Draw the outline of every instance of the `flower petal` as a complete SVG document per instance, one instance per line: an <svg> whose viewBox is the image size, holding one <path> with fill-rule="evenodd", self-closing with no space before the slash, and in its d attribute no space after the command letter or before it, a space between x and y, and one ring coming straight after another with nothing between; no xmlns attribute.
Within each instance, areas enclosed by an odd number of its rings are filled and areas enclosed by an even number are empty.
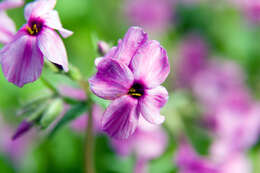
<svg viewBox="0 0 260 173"><path fill-rule="evenodd" d="M56 4L56 0L36 0L36 1L29 3L25 6L25 11L24 16L25 14L25 19L28 21L31 16L34 17L40 17L40 16L49 12L54 8Z"/></svg>
<svg viewBox="0 0 260 173"><path fill-rule="evenodd" d="M160 115L160 108L162 108L166 103L168 99L168 93L166 89L164 87L160 86L150 90L146 90L146 94L143 99L140 100L139 106L139 110L140 110L143 117L149 122L153 124L160 124L164 122L165 118L165 117Z"/></svg>
<svg viewBox="0 0 260 173"><path fill-rule="evenodd" d="M104 58L98 65L97 70L98 68L98 70L97 74L90 79L89 80L91 90L98 96L105 99L115 99L125 94L127 94L129 89L133 83L133 75L129 68L124 64L110 58Z"/></svg>
<svg viewBox="0 0 260 173"><path fill-rule="evenodd" d="M119 60L127 65L129 65L130 62L132 58L135 54L139 47L141 46L147 41L148 37L146 33L144 32L142 28L138 27L131 27L126 34L123 39L122 42L120 41L116 52L114 56L114 58L119 59Z"/></svg>
<svg viewBox="0 0 260 173"><path fill-rule="evenodd" d="M1 10L5 10L18 7L23 5L24 3L24 1L22 0L2 0L4 1L0 2L0 8Z"/></svg>
<svg viewBox="0 0 260 173"><path fill-rule="evenodd" d="M50 61L56 64L61 65L66 73L68 70L68 62L66 50L64 45L63 42L58 34L53 30L48 28L44 28L41 32L37 38L37 43L41 51L46 58Z"/></svg>
<svg viewBox="0 0 260 173"><path fill-rule="evenodd" d="M66 38L72 35L73 33L73 32L66 29L64 29L62 25L57 11L55 10L53 10L49 12L42 17L45 21L45 25L46 25L51 28L54 29L58 30L63 37Z"/></svg>
<svg viewBox="0 0 260 173"><path fill-rule="evenodd" d="M0 55L2 67L3 72L8 81L13 83L19 87L22 87L24 84L35 81L40 75L42 70L43 64L43 56L36 44L36 38L25 35L21 35L21 37L16 39L12 42L6 45L1 52Z"/></svg>
<svg viewBox="0 0 260 173"><path fill-rule="evenodd" d="M15 32L16 32L16 28L14 23L7 15L4 11L0 11L0 19L1 23L0 28L0 43L6 44L7 43L11 41L13 37Z"/></svg>
<svg viewBox="0 0 260 173"><path fill-rule="evenodd" d="M138 80L143 81L146 86L146 87L151 88L155 87L161 84L167 77L170 71L170 67L167 54L164 48L162 48L160 44L156 41L152 40L153 41L148 41L140 48L138 50L136 54L132 60L130 66L134 74L136 80Z"/></svg>
<svg viewBox="0 0 260 173"><path fill-rule="evenodd" d="M138 100L128 96L122 96L112 102L105 112L103 117L102 120L102 128L106 133L107 131L108 135L114 138L121 139L126 139L131 135L133 134L135 130L138 123L138 120L139 114L136 109Z"/></svg>

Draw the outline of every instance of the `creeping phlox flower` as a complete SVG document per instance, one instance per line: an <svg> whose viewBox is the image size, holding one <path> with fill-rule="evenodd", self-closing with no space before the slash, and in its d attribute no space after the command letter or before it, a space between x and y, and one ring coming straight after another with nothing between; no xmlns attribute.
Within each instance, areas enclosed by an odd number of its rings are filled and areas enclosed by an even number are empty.
<svg viewBox="0 0 260 173"><path fill-rule="evenodd" d="M1 2L0 3L0 38L0 43L6 44L7 43L10 41L11 41L12 37L15 35L16 29L14 22L8 17L5 11L6 10L13 8L19 7L20 6L24 4L23 0L5 0Z"/></svg>
<svg viewBox="0 0 260 173"><path fill-rule="evenodd" d="M223 157L221 161L215 161L214 154L209 157L205 157L199 156L189 143L185 140L181 141L180 146L177 152L175 160L180 170L180 173L250 173L252 172L252 168L250 164L250 162L243 153L229 153L228 157L224 158Z"/></svg>
<svg viewBox="0 0 260 173"><path fill-rule="evenodd" d="M168 93L166 89L160 85L168 76L170 69L166 52L157 41L149 40L147 35L140 27L131 27L126 34L122 41L120 39L118 46L113 48L106 54L104 58L100 58L96 61L97 69L96 75L89 79L91 90L99 97L113 101L106 110L102 119L102 129L112 137L119 138L127 138L134 133L139 119L140 114L149 122L153 124L160 124L164 122L165 118L160 115L160 108L164 106L168 98Z"/></svg>
<svg viewBox="0 0 260 173"><path fill-rule="evenodd" d="M8 81L13 83L19 87L22 87L24 84L35 81L40 75L42 70L44 60L43 58L44 56L50 61L63 67L64 71L68 71L68 66L66 50L62 41L58 34L55 31L56 28L64 38L69 36L73 33L63 28L58 15L57 11L53 10L56 4L56 0L38 0L28 4L25 8L25 17L28 23L24 25L13 38L12 41L4 46L0 53L0 62L2 65L2 69L4 74Z"/></svg>
<svg viewBox="0 0 260 173"><path fill-rule="evenodd" d="M165 150L167 146L167 136L165 131L158 125L154 125L147 122L147 121L140 117L139 123L137 128L134 134L127 139L123 139L119 140L115 139L112 140L112 144L116 151L120 156L128 156L134 153L136 157L135 173L143 173L148 172L148 164L149 160L157 158L161 155L162 155Z"/></svg>

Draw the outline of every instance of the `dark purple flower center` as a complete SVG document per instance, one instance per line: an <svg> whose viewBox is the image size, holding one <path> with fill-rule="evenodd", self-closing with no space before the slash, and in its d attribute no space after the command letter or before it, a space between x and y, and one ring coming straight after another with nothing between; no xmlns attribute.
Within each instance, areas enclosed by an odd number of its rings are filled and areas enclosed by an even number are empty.
<svg viewBox="0 0 260 173"><path fill-rule="evenodd" d="M38 35L41 31L43 27L43 22L41 20L37 19L34 19L30 20L28 25L26 27L28 34L33 35L31 36L35 36Z"/></svg>
<svg viewBox="0 0 260 173"><path fill-rule="evenodd" d="M134 98L139 98L144 95L144 88L142 84L138 83L134 83L130 89L129 88L128 95L129 95L133 97Z"/></svg>

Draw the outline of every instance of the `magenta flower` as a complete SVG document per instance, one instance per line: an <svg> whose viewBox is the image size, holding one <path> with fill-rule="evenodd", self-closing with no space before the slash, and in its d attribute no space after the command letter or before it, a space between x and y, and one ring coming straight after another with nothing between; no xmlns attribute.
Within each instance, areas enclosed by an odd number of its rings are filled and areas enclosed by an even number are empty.
<svg viewBox="0 0 260 173"><path fill-rule="evenodd" d="M41 74L44 60L43 59L44 56L50 61L63 67L64 71L68 71L67 53L63 43L60 37L55 31L55 29L58 30L63 37L68 37L73 33L67 30L62 27L57 11L53 10L57 0L38 0L28 4L25 9L25 17L28 23L24 25L13 38L12 41L4 46L0 53L0 61L2 65L2 69L4 74L8 81L13 83L19 87L21 87L25 84L37 80Z"/></svg>
<svg viewBox="0 0 260 173"><path fill-rule="evenodd" d="M6 44L6 43L10 42L13 36L15 35L16 29L14 22L9 18L5 12L5 10L7 10L11 8L19 7L19 6L23 5L23 0L7 0L0 2L0 22L1 20L0 27L0 43Z"/></svg>
<svg viewBox="0 0 260 173"><path fill-rule="evenodd" d="M194 34L187 36L183 41L180 46L180 53L179 51L180 57L177 63L177 84L181 87L190 87L192 81L198 72L199 73L205 67L208 56L208 46L204 40L198 35Z"/></svg>
<svg viewBox="0 0 260 173"><path fill-rule="evenodd" d="M91 90L99 97L113 101L106 110L102 119L102 124L103 130L107 132L111 137L120 138L128 138L135 130L138 123L139 116L141 115L149 122L155 124L161 124L165 118L160 115L160 109L167 101L168 97L168 93L166 89L160 85L168 76L170 69L166 52L157 41L152 40L148 40L147 35L141 28L135 27L131 27L128 31L123 40L119 42L118 47L112 49L103 59L99 59L97 66L97 73L89 81Z"/></svg>
<svg viewBox="0 0 260 173"><path fill-rule="evenodd" d="M144 27L145 28L151 30L164 30L169 27L170 24L173 17L173 11L174 1L170 0L128 0L126 4L126 12L129 19L132 24Z"/></svg>
<svg viewBox="0 0 260 173"><path fill-rule="evenodd" d="M162 155L165 150L167 146L167 135L163 129L158 125L154 125L149 123L145 120L142 118L140 118L138 126L134 134L127 139L123 139L119 140L115 139L112 140L112 144L116 151L120 156L128 156L132 154L133 153L136 157L135 173L143 173L148 172L147 169L148 164L149 160L157 158Z"/></svg>

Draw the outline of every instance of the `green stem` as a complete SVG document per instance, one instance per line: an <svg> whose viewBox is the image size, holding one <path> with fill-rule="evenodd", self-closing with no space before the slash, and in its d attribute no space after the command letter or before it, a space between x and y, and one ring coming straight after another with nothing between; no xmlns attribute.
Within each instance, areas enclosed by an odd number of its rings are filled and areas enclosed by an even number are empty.
<svg viewBox="0 0 260 173"><path fill-rule="evenodd" d="M53 86L51 86L53 85L49 83L51 82L48 82L42 75L41 78L40 78L43 84L55 94L58 94L59 93L57 89Z"/></svg>

